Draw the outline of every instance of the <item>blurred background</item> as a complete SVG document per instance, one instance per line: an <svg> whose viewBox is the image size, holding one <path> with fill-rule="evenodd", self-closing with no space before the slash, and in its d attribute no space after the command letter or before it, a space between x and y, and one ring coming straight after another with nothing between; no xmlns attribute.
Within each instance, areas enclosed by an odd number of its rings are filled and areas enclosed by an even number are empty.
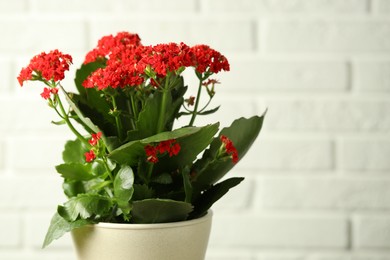
<svg viewBox="0 0 390 260"><path fill-rule="evenodd" d="M35 54L57 48L74 56L74 65L63 83L70 90L75 70L80 66L86 52L95 46L100 37L122 31L138 33L145 45L167 42L184 42L190 45L201 43L207 44L223 53L230 61L232 71L215 76L221 81L213 105L222 105L219 112L206 119L200 118L197 124L218 121L227 126L235 118L263 113L268 107L264 128L252 149L229 175L243 176L247 179L213 207L215 217L206 260L390 260L390 0L145 0L141 1L129 0L16 0L12 1L0 0L0 260L75 260L70 236L66 236L43 251L40 247L51 217L57 205L64 201L60 179L53 166L61 162L61 154L65 140L73 138L65 126L55 126L49 123L57 118L40 96L43 87L30 82L21 89L16 80L18 73ZM188 81L192 92L196 88L190 76Z"/></svg>

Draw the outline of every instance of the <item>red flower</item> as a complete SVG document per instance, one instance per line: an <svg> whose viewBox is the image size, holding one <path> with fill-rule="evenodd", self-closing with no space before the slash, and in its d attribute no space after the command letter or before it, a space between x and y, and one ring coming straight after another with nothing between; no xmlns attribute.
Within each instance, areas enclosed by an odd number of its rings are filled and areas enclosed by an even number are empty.
<svg viewBox="0 0 390 260"><path fill-rule="evenodd" d="M69 70L69 66L72 62L72 58L70 55L61 53L57 49L48 53L42 52L41 54L37 55L31 59L29 65L21 70L20 74L17 78L21 87L24 81L31 80L34 76L41 77L48 81L52 80L57 81L64 79L64 75L65 71Z"/></svg>
<svg viewBox="0 0 390 260"><path fill-rule="evenodd" d="M174 155L176 155L180 152L181 148L181 147L179 143L177 143L173 144L170 148L169 152L169 156L172 157Z"/></svg>
<svg viewBox="0 0 390 260"><path fill-rule="evenodd" d="M158 161L157 154L157 150L154 146L150 145L146 145L144 148L147 158L147 162L148 161L152 163L157 163Z"/></svg>
<svg viewBox="0 0 390 260"><path fill-rule="evenodd" d="M233 142L227 137L223 135L221 135L220 139L225 147L225 149L227 154L231 155L233 163L237 163L239 159L238 155L238 151L237 150L233 144Z"/></svg>
<svg viewBox="0 0 390 260"><path fill-rule="evenodd" d="M41 97L45 99L49 99L50 98L51 90L50 88L44 88L43 92L41 93Z"/></svg>
<svg viewBox="0 0 390 260"><path fill-rule="evenodd" d="M89 143L93 146L97 145L98 141L101 139L102 133L103 132L99 132L95 134L93 133L91 136L91 140L90 138Z"/></svg>
<svg viewBox="0 0 390 260"><path fill-rule="evenodd" d="M156 73L158 77L165 77L168 72L175 72L179 69L183 67L187 67L192 64L191 59L190 51L190 47L183 43L178 44L176 43L169 43L167 44L160 44L144 49L143 57L140 61L141 64L144 64L144 67L150 66L151 69Z"/></svg>
<svg viewBox="0 0 390 260"><path fill-rule="evenodd" d="M214 79L208 79L208 81L202 83L202 85L207 87L208 86L211 84L214 84L212 85L216 84L220 84L220 82L218 80Z"/></svg>
<svg viewBox="0 0 390 260"><path fill-rule="evenodd" d="M31 68L29 66L27 67L22 69L20 72L19 76L17 78L20 85L23 86L24 81L27 81L32 79L32 72L33 72Z"/></svg>
<svg viewBox="0 0 390 260"><path fill-rule="evenodd" d="M86 162L92 162L96 157L96 156L93 150L89 150L91 151L85 152L84 156L85 154L85 158Z"/></svg>
<svg viewBox="0 0 390 260"><path fill-rule="evenodd" d="M149 144L144 147L145 152L147 157L147 161L154 163L158 162L158 155L163 155L166 151L169 155L171 157L178 154L181 149L181 147L179 143L177 143L175 139L172 139L160 142L155 146Z"/></svg>
<svg viewBox="0 0 390 260"><path fill-rule="evenodd" d="M97 60L101 60L108 59L111 55L119 50L123 50L127 48L133 48L137 46L141 45L141 40L138 34L134 34L126 32L119 32L116 36L110 35L102 37L98 42L98 46L87 54L84 63L85 64L96 61Z"/></svg>
<svg viewBox="0 0 390 260"><path fill-rule="evenodd" d="M197 45L192 47L190 51L192 55L192 66L194 66L197 72L202 73L208 71L213 73L217 73L221 71L221 70L228 71L230 70L230 66L227 59L222 54L206 45Z"/></svg>
<svg viewBox="0 0 390 260"><path fill-rule="evenodd" d="M108 60L106 68L100 68L95 71L84 81L82 85L86 88L92 88L96 87L100 90L110 87L113 88L123 88L129 86L136 86L142 84L144 80L142 74L145 68L143 64L138 62L142 55L144 49L143 45L136 48L118 49L110 55L115 57Z"/></svg>
<svg viewBox="0 0 390 260"><path fill-rule="evenodd" d="M58 88L51 88L51 90L50 90L53 95L58 94Z"/></svg>

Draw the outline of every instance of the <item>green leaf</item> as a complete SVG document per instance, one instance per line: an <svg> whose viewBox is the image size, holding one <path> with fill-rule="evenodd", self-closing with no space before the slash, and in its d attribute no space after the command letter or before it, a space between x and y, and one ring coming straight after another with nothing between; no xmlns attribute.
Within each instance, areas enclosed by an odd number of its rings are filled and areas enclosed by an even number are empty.
<svg viewBox="0 0 390 260"><path fill-rule="evenodd" d="M52 219L44 240L42 247L43 249L47 246L53 241L63 236L65 233L77 228L93 223L92 221L81 219L74 222L68 222L57 213L56 212L52 218Z"/></svg>
<svg viewBox="0 0 390 260"><path fill-rule="evenodd" d="M128 166L125 165L120 168L114 180L114 194L117 201L119 207L125 214L129 214L131 208L129 202L134 192L133 184L134 182L134 176L132 168Z"/></svg>
<svg viewBox="0 0 390 260"><path fill-rule="evenodd" d="M84 154L86 149L85 149L83 145L79 139L75 139L77 140L68 141L66 142L64 152L63 150L62 156L65 163L84 163L85 159Z"/></svg>
<svg viewBox="0 0 390 260"><path fill-rule="evenodd" d="M193 204L194 204L194 211L192 212L190 217L191 219L200 217L200 216L204 215L211 206L222 197L232 188L236 186L241 183L244 179L245 178L239 178L235 177L237 178L231 178L217 184L205 191L199 196L198 196L196 200Z"/></svg>
<svg viewBox="0 0 390 260"><path fill-rule="evenodd" d="M65 163L67 164L62 164L55 166L56 169L58 173L60 173L63 178L80 181L85 181L90 180L96 177L96 176L92 174L92 164L70 163Z"/></svg>
<svg viewBox="0 0 390 260"><path fill-rule="evenodd" d="M64 204L64 208L66 212L66 216L70 222L77 220L80 216L80 218L85 219L91 218L97 216L103 216L109 213L110 209L112 206L112 201L106 197L101 195L95 194L80 194L76 197L72 198ZM66 217L63 214L62 217Z"/></svg>
<svg viewBox="0 0 390 260"><path fill-rule="evenodd" d="M143 108L139 115L138 119L136 123L137 124L137 128L144 139L149 136L155 135L157 132L157 124L160 112L162 100L162 93L157 92L153 95L152 95L147 99ZM171 101L171 97L172 96L168 95L167 105L169 108Z"/></svg>
<svg viewBox="0 0 390 260"><path fill-rule="evenodd" d="M134 201L132 210L132 214L134 223L164 223L180 221L186 220L188 215L192 210L193 208L191 204L186 202L164 199L145 199L147 200Z"/></svg>
<svg viewBox="0 0 390 260"><path fill-rule="evenodd" d="M181 147L180 152L175 156L171 157L167 157L160 163L158 163L162 171L170 172L184 167L193 163L193 162L202 151L210 144L213 139L214 135L218 132L219 123L214 124L201 127L197 129L199 130L189 135L185 135L181 137L176 138Z"/></svg>
<svg viewBox="0 0 390 260"><path fill-rule="evenodd" d="M227 158L217 159L216 158L218 151L221 145L220 136L223 135L227 136L232 141L238 152L239 159L242 159L253 143L256 139L262 127L264 116L255 116L248 119L242 118L235 120L230 127L222 129L218 137L214 138L208 150L206 150L201 159L194 164L193 170L196 174L195 184L198 189L203 189L215 183L223 177L228 172L236 165L231 160L227 160Z"/></svg>
<svg viewBox="0 0 390 260"><path fill-rule="evenodd" d="M57 125L62 125L66 124L66 121L65 120L62 120L58 121L51 121L52 124Z"/></svg>
<svg viewBox="0 0 390 260"><path fill-rule="evenodd" d="M185 162L194 160L201 150L207 147L212 137L218 130L218 124L202 127L190 127L180 128L173 131L165 132L140 140L132 141L125 144L112 151L109 155L109 158L121 164L133 165L137 165L139 159L145 156L144 146L148 144L173 139L185 139L183 144L180 140L181 149L189 153L179 157L186 158ZM191 136L193 136L193 141L192 141Z"/></svg>
<svg viewBox="0 0 390 260"><path fill-rule="evenodd" d="M140 142L140 140L135 140L137 141L132 141L125 144L119 147L112 151L111 152L108 156L111 159L115 161L120 164L126 164L131 166L136 165L137 165L139 158L145 155L144 146L145 145Z"/></svg>
<svg viewBox="0 0 390 260"><path fill-rule="evenodd" d="M154 196L154 192L148 185L144 184L135 184L133 185L134 189L134 193L132 197L133 202L134 201L146 199L153 198Z"/></svg>
<svg viewBox="0 0 390 260"><path fill-rule="evenodd" d="M198 112L198 115L207 115L217 112L219 110L220 106L216 107L212 109L201 112Z"/></svg>
<svg viewBox="0 0 390 260"><path fill-rule="evenodd" d="M183 183L185 194L186 195L185 202L186 202L190 203L192 200L192 194L193 190L192 185L190 179L190 169L187 165L182 171Z"/></svg>
<svg viewBox="0 0 390 260"><path fill-rule="evenodd" d="M69 198L74 197L81 193L85 193L86 192L85 187L82 181L77 181L73 180L65 179L63 185L62 185L65 195Z"/></svg>

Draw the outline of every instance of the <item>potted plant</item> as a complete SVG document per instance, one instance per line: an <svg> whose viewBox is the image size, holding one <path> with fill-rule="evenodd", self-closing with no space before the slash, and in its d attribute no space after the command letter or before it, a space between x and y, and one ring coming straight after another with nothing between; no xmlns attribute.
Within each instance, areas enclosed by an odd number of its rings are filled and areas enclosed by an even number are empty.
<svg viewBox="0 0 390 260"><path fill-rule="evenodd" d="M26 67L21 70L18 80L21 86L27 81L41 81L45 86L41 95L58 115L61 120L52 123L59 125L66 124L77 139L67 141L62 155L64 163L54 167L63 179L63 190L69 200L59 206L53 217L44 242L44 247L71 230L80 259L127 259L129 253L135 259L204 259L211 223L210 207L233 187L239 184L244 178L236 177L222 179L245 154L256 138L261 129L264 115L237 119L230 126L219 130L219 123L195 127L195 117L215 113L219 107L208 108L214 96L217 81L211 77L223 70L229 71L229 62L222 54L206 45L187 46L183 43L173 43L143 46L138 35L122 31L115 36L111 35L100 38L97 47L87 53L84 63L76 72L75 83L78 93L70 93L60 84L72 62L72 57L57 50L35 56ZM182 74L185 69L192 69L199 81L196 96L186 97L187 88ZM184 127L173 127L179 117L189 122ZM201 92L206 92L207 101L201 106ZM194 255L185 246L193 247ZM168 238L177 239L171 243Z"/></svg>

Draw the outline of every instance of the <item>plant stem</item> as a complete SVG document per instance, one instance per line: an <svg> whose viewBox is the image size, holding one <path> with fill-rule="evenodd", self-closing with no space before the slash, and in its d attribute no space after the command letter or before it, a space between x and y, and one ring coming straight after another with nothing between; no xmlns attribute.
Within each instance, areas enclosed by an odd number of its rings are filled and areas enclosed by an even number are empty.
<svg viewBox="0 0 390 260"><path fill-rule="evenodd" d="M70 129L77 137L81 142L85 144L88 149L91 147L91 146L87 140L77 131L70 121L68 116L63 106L60 98L59 95L57 95L58 101L59 106L62 114L63 114L62 117L63 118Z"/></svg>
<svg viewBox="0 0 390 260"><path fill-rule="evenodd" d="M200 97L202 88L202 84L203 80L201 79L200 78L199 83L198 90L195 102L194 110L193 110L191 119L189 125L189 126L193 126L193 124L195 120L196 117L199 104Z"/></svg>
<svg viewBox="0 0 390 260"><path fill-rule="evenodd" d="M114 178L109 167L107 162L107 158L105 156L101 157L103 158L104 165L106 169L111 181L114 182Z"/></svg>
<svg viewBox="0 0 390 260"><path fill-rule="evenodd" d="M120 119L119 114L117 110L117 106L115 98L112 94L111 96L113 105L113 110L116 123L116 125L118 136L120 140L123 140L122 127L122 123Z"/></svg>
<svg viewBox="0 0 390 260"><path fill-rule="evenodd" d="M166 112L167 100L169 93L169 82L168 78L169 78L167 75L165 83L165 87L162 90L162 98L159 116L157 127L157 133L160 133L164 131L165 125L165 116Z"/></svg>

